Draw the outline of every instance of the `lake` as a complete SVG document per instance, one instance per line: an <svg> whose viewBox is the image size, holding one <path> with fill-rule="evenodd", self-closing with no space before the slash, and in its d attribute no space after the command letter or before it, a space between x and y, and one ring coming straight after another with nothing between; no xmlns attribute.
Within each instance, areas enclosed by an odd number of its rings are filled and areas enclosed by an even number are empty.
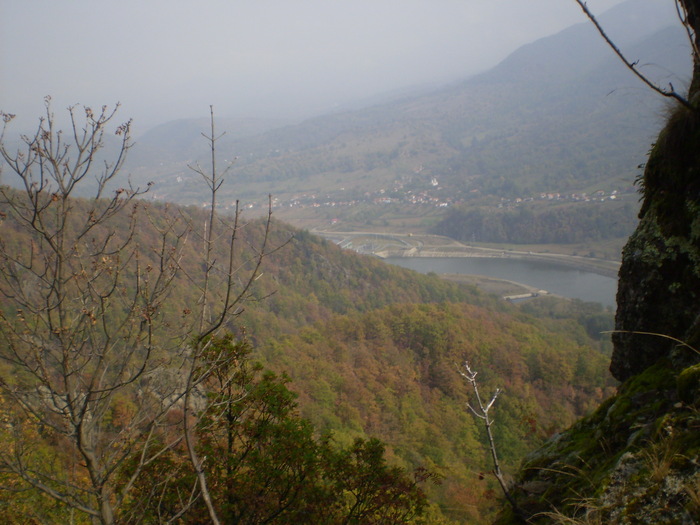
<svg viewBox="0 0 700 525"><path fill-rule="evenodd" d="M384 260L387 262L423 273L433 272L437 274L449 273L487 276L517 282L541 289L553 294L569 298L575 298L589 302L597 302L615 308L615 297L617 286L617 279L546 261L511 258L427 257L416 257L402 258L392 257Z"/></svg>

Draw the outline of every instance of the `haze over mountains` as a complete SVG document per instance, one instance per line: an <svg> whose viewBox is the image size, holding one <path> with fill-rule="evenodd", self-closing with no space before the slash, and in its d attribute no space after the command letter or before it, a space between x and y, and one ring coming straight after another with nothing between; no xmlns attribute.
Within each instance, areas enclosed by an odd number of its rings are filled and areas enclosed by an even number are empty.
<svg viewBox="0 0 700 525"><path fill-rule="evenodd" d="M539 193L630 189L661 120L666 102L641 84L612 53L589 22L582 23L518 49L495 68L461 82L425 92L407 94L364 108L339 112L280 127L284 122L219 120L216 129L228 132L217 144L220 159L237 159L225 191L226 199L240 198L244 203L261 200L271 193L286 206L327 202L372 202L379 195L431 194L431 202L447 206L486 196L513 198ZM601 23L630 59L638 60L642 71L660 85L681 88L687 80L678 74L691 70L687 38L665 2L634 2L634 10L623 3L599 17ZM155 180L155 198L189 204L202 202L186 163L205 162L208 154L200 133L207 128L206 118L166 123L140 136L131 156L131 170L135 181Z"/></svg>

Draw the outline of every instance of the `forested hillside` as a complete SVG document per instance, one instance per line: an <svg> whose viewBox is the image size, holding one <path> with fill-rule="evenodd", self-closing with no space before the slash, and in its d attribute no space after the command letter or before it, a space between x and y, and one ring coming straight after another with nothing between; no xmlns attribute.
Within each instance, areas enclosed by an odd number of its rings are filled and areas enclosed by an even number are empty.
<svg viewBox="0 0 700 525"><path fill-rule="evenodd" d="M239 311L221 327L234 338L203 349L230 348L241 371L214 389L227 376L207 375L204 383L213 395L228 384L250 391L245 398L229 402L243 412L234 417L242 432L235 447L254 446L257 425L273 413L279 429L296 427L298 446L316 450L318 462L335 461L333 454L355 450L359 469L383 469L383 459L359 459L374 446L373 437L385 442L386 458L398 487L406 474L422 467L442 482L421 484L428 493L432 523L484 519L501 504L490 476L489 454L481 427L465 407L470 393L457 370L466 359L479 371L483 390L506 389L498 403L496 433L504 465L511 469L523 454L608 396L612 384L605 371L607 359L585 328L585 321L597 314L539 320L499 300L439 279L388 265L377 259L346 252L326 241L277 222L253 221L238 229L236 264L242 276L267 230L268 249L258 276L239 304ZM92 232L91 246L99 246L101 236L117 247L133 236L143 277L160 270L162 232L192 229L188 239L178 237L178 272L156 312L147 315L155 321L151 335L158 364L139 388L173 390L178 359L170 342L181 326L188 325L203 291L192 281L201 265L201 241L196 243L195 226L207 222L207 210L137 203L135 211L128 207ZM31 363L20 359L17 327L42 314L18 310L12 298L3 302L3 402L3 414L9 424L0 437L18 456L4 456L3 482L23 491L21 499L5 493L3 516L11 520L35 512L47 519L61 519L77 501L89 501L90 491L52 507L51 494L28 482L43 457L53 457L53 465L63 464L79 472L71 483L84 484L81 464L64 455L71 435L61 437L60 424L53 430L32 423L9 400L22 398L16 388L33 383L22 369ZM176 514L175 490L185 490L193 484L185 448L171 446L143 466L128 462L115 473L128 477L134 464L135 482L118 515L125 522L137 512ZM2 237L4 253L16 255L32 245L9 202L17 203L22 195L4 187ZM110 436L124 435L121 425L132 420L138 397L127 388L110 398L106 422ZM66 235L81 229L80 217L93 217L108 204L86 200L65 200L70 209ZM320 480L302 501L321 509L319 499L336 483L330 471L314 471ZM281 435L270 435L260 472L274 468ZM116 254L94 262L100 279L115 274ZM92 331L103 322L87 304L79 321ZM155 505L141 477L157 480L163 503ZM122 251L125 294L138 282ZM246 507L232 501L225 512L273 512L269 507ZM159 439L173 438L177 423L175 405L164 414L172 426ZM102 310L106 332L122 314L108 307ZM127 451L158 443L130 434ZM229 244L218 242L211 260L225 261ZM212 307L221 299L222 274L211 274L216 291ZM188 508L192 516L207 516L201 500ZM311 423L301 423L286 387L297 394L299 413ZM74 262L88 272L89 252L82 252ZM252 480L245 476L230 478L243 492ZM268 376L256 371L255 361L279 375ZM207 470L211 482L228 471ZM333 436L330 450L321 445L327 432ZM217 502L223 496L214 484L211 490ZM280 515L281 522L292 522L289 513ZM168 464L173 476L160 477ZM59 361L48 360L42 366L59 366ZM291 382L285 387L281 374L288 374ZM254 483L267 483L274 478L256 479ZM58 204L48 195L48 208ZM89 378L88 367L80 375Z"/></svg>
<svg viewBox="0 0 700 525"><path fill-rule="evenodd" d="M294 380L290 388L299 393L301 410L319 429L330 430L344 443L355 437L379 436L388 444L391 456L401 465L410 468L420 464L443 476L442 484L431 491L445 514L458 522L483 520L499 503L495 484L487 474L492 468L482 426L465 407L470 395L468 384L456 372L466 359L479 372L480 388L491 393L498 387L506 390L497 403L495 432L499 453L508 470L512 470L526 451L540 443L543 438L570 424L578 415L588 412L613 391L604 369L607 357L593 349L583 329L570 321L545 328L544 324L513 310L502 312L463 303L444 303L432 305L398 305L369 312L338 317L260 346L259 353L270 368L286 370Z"/></svg>

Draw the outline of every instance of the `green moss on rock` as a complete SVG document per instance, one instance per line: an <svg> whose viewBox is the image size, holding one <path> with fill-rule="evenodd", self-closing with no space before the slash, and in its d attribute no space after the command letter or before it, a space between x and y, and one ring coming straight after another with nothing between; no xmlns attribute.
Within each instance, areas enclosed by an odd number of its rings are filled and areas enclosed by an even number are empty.
<svg viewBox="0 0 700 525"><path fill-rule="evenodd" d="M673 355L676 345L668 336L688 342L697 330L700 311L700 111L679 107L671 116L652 150L642 179L643 199L639 225L624 248L617 295L616 332L613 337L614 347L610 370L616 378L623 381L645 369L661 357ZM688 354L676 354L682 358L680 366L688 365Z"/></svg>
<svg viewBox="0 0 700 525"><path fill-rule="evenodd" d="M579 421L566 431L557 435L525 460L513 489L514 498L534 523L551 523L556 516L582 521L593 515L603 523L639 523L654 513L654 523L694 523L697 516L693 514L687 487L700 473L700 412L680 401L677 392L678 373L669 359L664 359L623 384L617 395L606 401L591 415ZM518 519L510 513L503 513L497 524L518 523Z"/></svg>
<svg viewBox="0 0 700 525"><path fill-rule="evenodd" d="M700 404L700 364L685 368L679 375L677 379L677 391L679 399L683 402L690 405L696 405Z"/></svg>

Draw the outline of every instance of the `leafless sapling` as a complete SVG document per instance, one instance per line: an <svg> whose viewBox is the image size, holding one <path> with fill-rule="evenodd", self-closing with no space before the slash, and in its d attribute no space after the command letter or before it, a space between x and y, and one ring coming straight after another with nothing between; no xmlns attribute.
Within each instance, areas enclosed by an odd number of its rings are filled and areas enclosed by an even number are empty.
<svg viewBox="0 0 700 525"><path fill-rule="evenodd" d="M488 403L482 398L478 388L477 378L477 372L470 367L469 362L465 361L463 366L465 370L458 370L459 374L470 384L473 390L476 403L476 407L471 403L466 404L475 417L483 421L487 436L489 448L493 464L493 473L501 488L503 493L516 515L521 516L523 513L513 498L509 490L501 470L495 442L493 437L492 428L494 421L491 416L490 412L502 390L497 388Z"/></svg>

